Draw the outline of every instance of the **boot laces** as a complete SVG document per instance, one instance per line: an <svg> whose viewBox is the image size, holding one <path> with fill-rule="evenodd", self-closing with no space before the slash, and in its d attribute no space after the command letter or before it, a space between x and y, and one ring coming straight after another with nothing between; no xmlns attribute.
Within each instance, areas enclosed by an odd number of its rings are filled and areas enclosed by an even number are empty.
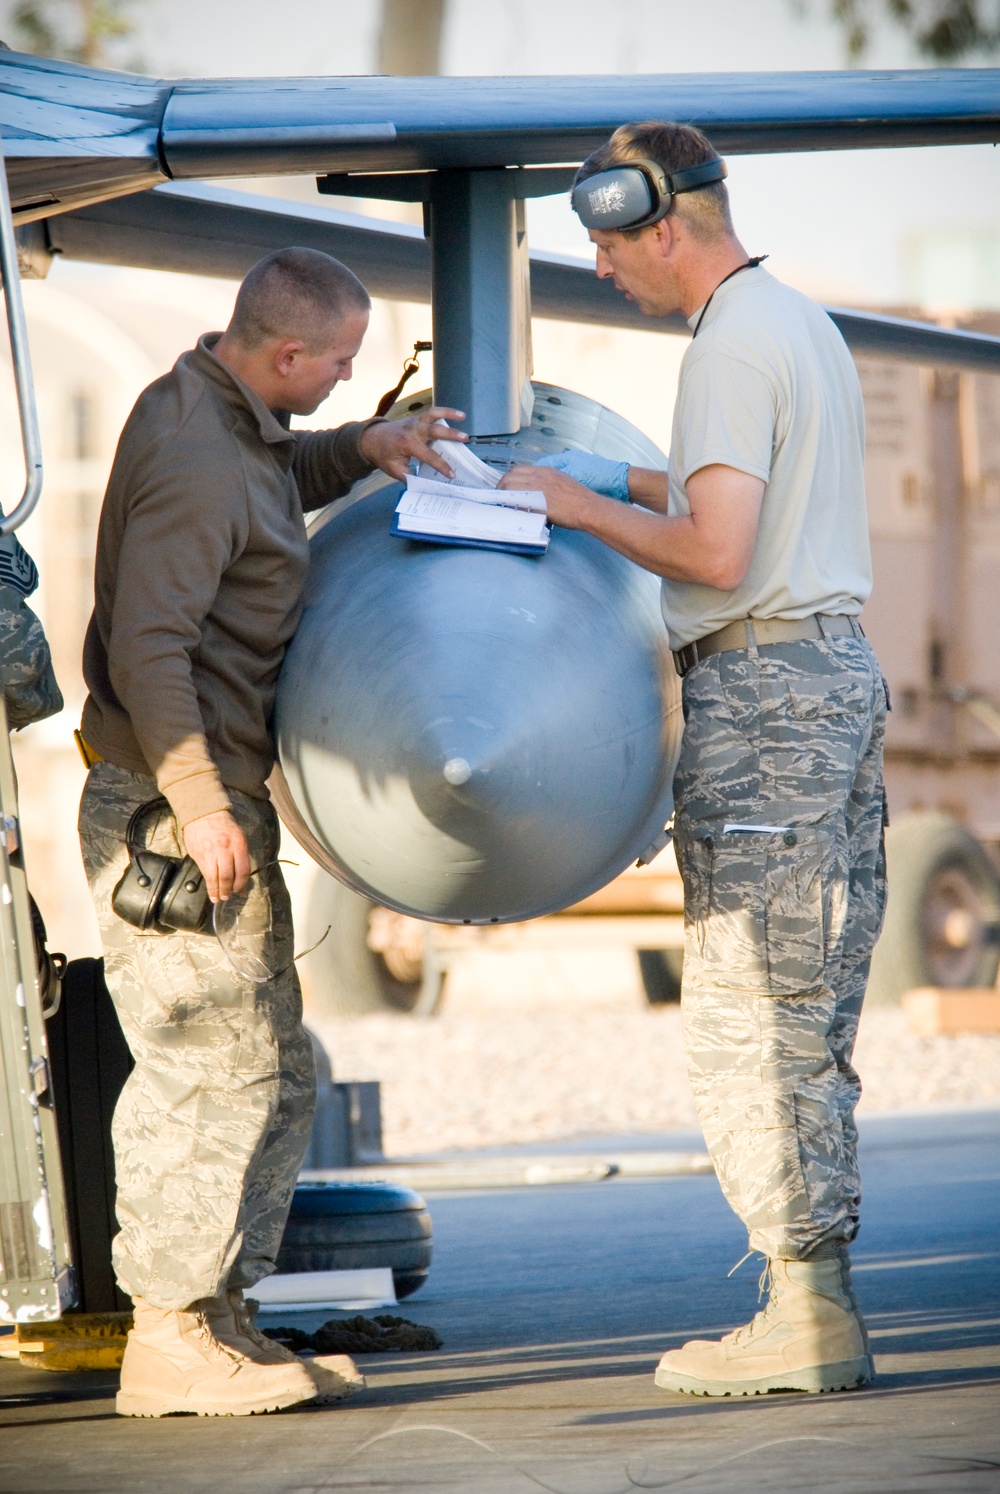
<svg viewBox="0 0 1000 1494"><path fill-rule="evenodd" d="M201 1347L208 1357L218 1360L226 1360L238 1366L245 1361L245 1357L218 1339L213 1331L208 1314L204 1311L199 1311L196 1315L196 1335Z"/></svg>
<svg viewBox="0 0 1000 1494"><path fill-rule="evenodd" d="M764 1257L764 1265L758 1280L758 1301L764 1304L750 1322L732 1331L725 1339L737 1346L750 1342L756 1336L769 1330L771 1316L777 1307L780 1294L779 1279L772 1271L770 1258ZM749 1252L729 1274L732 1275L754 1252Z"/></svg>

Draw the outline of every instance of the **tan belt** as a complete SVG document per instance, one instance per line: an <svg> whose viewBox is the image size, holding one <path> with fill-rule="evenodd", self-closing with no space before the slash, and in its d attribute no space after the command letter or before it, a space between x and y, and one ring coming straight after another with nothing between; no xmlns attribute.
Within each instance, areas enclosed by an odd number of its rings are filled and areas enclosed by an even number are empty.
<svg viewBox="0 0 1000 1494"><path fill-rule="evenodd" d="M673 656L678 674L682 677L704 659L724 651L745 649L788 642L850 636L865 637L857 617L828 614L814 614L800 620L764 619L749 618L737 620L675 652Z"/></svg>

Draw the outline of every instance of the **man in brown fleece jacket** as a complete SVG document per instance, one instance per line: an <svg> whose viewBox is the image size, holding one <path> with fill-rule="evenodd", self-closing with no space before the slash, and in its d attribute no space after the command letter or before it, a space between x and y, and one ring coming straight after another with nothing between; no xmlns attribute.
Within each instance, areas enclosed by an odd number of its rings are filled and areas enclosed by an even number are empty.
<svg viewBox="0 0 1000 1494"><path fill-rule="evenodd" d="M136 1304L117 1406L125 1415L244 1414L348 1394L361 1381L350 1362L302 1361L258 1334L242 1292L272 1271L312 1118L315 1074L294 966L290 909L277 858L278 826L265 784L274 762L271 720L278 671L300 616L308 549L303 513L342 496L375 466L401 478L412 456L450 474L428 442L439 437L465 439L439 423L462 412L436 409L409 420L354 423L329 431L289 431L287 416L310 414L351 371L369 321L368 292L346 267L316 251L290 248L265 257L245 278L227 332L207 335L141 395L122 433L102 510L95 571L95 606L84 647L87 698L80 730L91 766L81 805L80 838L104 943L106 978L136 1064L113 1120L120 1226L113 1252L119 1282ZM244 957L234 965L211 935L139 930L115 915L110 898L128 863L124 832L135 809L161 794L167 802L150 812L147 843L155 850L192 856L215 903L241 893Z"/></svg>

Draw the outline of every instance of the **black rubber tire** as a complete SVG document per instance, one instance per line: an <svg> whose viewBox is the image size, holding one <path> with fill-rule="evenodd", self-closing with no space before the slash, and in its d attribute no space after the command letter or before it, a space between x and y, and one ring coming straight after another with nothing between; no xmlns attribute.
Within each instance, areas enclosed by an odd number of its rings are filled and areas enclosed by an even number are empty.
<svg viewBox="0 0 1000 1494"><path fill-rule="evenodd" d="M896 1005L907 990L924 986L963 987L993 987L1000 964L1000 877L981 845L963 826L950 817L935 813L914 813L901 817L886 833L888 897L884 929L875 950L866 1000L870 1005ZM945 918L957 914L958 943L954 934L946 938Z"/></svg>
<svg viewBox="0 0 1000 1494"><path fill-rule="evenodd" d="M301 1184L296 1190L277 1262L279 1273L390 1267L397 1297L400 1301L423 1286L430 1268L433 1247L431 1219L424 1200L412 1190L396 1184L382 1183Z"/></svg>
<svg viewBox="0 0 1000 1494"><path fill-rule="evenodd" d="M676 1004L680 1002L683 961L683 950L678 948L641 950L637 951L640 973L647 1000L650 1005Z"/></svg>
<svg viewBox="0 0 1000 1494"><path fill-rule="evenodd" d="M368 947L369 916L377 905L329 877L317 877L310 903L308 919L310 933L318 929L317 938L328 925L331 932L307 958L309 1005L314 1016L325 1017L391 1012L422 1016L432 1015L442 999L445 973L435 956L429 933L425 943L425 956L420 979L408 983L393 976L381 954Z"/></svg>
<svg viewBox="0 0 1000 1494"><path fill-rule="evenodd" d="M314 1248L366 1246L370 1244L423 1244L432 1237L430 1218L426 1211L407 1210L374 1214L298 1218L289 1221L281 1248Z"/></svg>

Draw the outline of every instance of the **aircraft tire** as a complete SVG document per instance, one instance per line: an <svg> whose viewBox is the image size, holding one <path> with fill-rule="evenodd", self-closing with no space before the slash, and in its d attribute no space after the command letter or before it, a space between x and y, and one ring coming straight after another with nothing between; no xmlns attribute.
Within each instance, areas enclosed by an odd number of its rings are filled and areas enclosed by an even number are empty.
<svg viewBox="0 0 1000 1494"><path fill-rule="evenodd" d="M884 928L875 950L866 1000L871 1006L897 1005L905 991L917 987L993 987L1000 964L1000 877L980 843L957 821L940 813L912 813L901 818L886 831L888 898Z"/></svg>
<svg viewBox="0 0 1000 1494"><path fill-rule="evenodd" d="M648 1004L655 1006L680 1003L681 995L681 985L683 962L683 950L678 948L641 950L637 951L640 974Z"/></svg>
<svg viewBox="0 0 1000 1494"><path fill-rule="evenodd" d="M390 1267L398 1300L413 1294L424 1284L430 1268L433 1246L431 1218L423 1198L412 1190L394 1183L355 1183L303 1184L297 1187L277 1262L278 1273Z"/></svg>
<svg viewBox="0 0 1000 1494"><path fill-rule="evenodd" d="M319 1018L392 1012L428 1017L436 1010L442 998L445 974L434 953L430 925L423 936L422 956L409 964L372 948L373 920L384 914L375 903L328 877L317 881L310 908L309 927L321 931L329 924L330 932L304 963L308 1004L312 1015Z"/></svg>

